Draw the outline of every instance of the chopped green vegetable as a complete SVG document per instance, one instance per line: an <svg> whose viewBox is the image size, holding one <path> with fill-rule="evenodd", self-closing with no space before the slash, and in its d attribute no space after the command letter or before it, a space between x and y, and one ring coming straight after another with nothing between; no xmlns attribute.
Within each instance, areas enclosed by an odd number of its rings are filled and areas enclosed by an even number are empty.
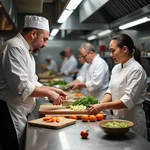
<svg viewBox="0 0 150 150"><path fill-rule="evenodd" d="M59 85L62 89L63 88L66 86L67 82L63 80L60 80L56 81L50 81L48 82L49 86Z"/></svg>
<svg viewBox="0 0 150 150"><path fill-rule="evenodd" d="M86 106L86 109L90 108L90 105L97 104L98 102L98 100L92 96L88 96L86 97L85 97L75 101L72 105L74 106L77 105L81 105Z"/></svg>
<svg viewBox="0 0 150 150"><path fill-rule="evenodd" d="M114 121L112 122L108 122L104 125L107 127L116 128L123 128L131 126L127 123L123 122L118 122Z"/></svg>

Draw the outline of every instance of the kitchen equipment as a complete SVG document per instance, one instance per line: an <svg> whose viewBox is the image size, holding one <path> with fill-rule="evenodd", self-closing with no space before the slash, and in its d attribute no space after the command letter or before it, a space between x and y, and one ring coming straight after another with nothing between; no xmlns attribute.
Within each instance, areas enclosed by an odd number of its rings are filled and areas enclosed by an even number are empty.
<svg viewBox="0 0 150 150"><path fill-rule="evenodd" d="M113 136L122 135L128 132L131 127L134 126L134 123L130 121L117 119L110 119L108 120L103 120L98 123L98 125L102 130L103 131L109 135L115 135ZM112 125L106 126L106 123L107 125L108 123ZM127 126L123 125L125 124L129 126Z"/></svg>
<svg viewBox="0 0 150 150"><path fill-rule="evenodd" d="M65 127L76 123L76 120L74 119L70 119L62 117L59 117L60 121L59 123L55 122L47 122L42 119L44 118L41 118L29 121L27 122L32 126L45 127L46 128L57 129L64 128Z"/></svg>

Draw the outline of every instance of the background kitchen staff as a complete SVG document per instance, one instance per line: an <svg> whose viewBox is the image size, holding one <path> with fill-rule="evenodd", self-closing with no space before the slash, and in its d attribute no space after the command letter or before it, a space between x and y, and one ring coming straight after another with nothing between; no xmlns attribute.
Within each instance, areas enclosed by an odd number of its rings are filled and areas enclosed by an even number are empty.
<svg viewBox="0 0 150 150"><path fill-rule="evenodd" d="M86 87L87 89L88 95L92 95L93 96L99 100L104 96L104 92L105 93L108 86L109 80L109 71L107 63L100 57L100 55L95 52L95 50L94 46L90 43L84 43L79 49L80 56L83 57L88 64L84 72L79 76L72 82L67 85L73 85L73 89L82 87Z"/></svg>
<svg viewBox="0 0 150 150"><path fill-rule="evenodd" d="M62 100L66 99L66 94L61 90L45 86L43 86L37 81L37 77L35 73L35 61L32 54L39 52L42 48L46 46L46 42L49 36L49 25L48 20L42 17L36 16L25 16L25 22L24 29L13 38L4 43L3 47L0 51L0 107L0 115L1 120L0 127L0 143L4 150L10 150L10 148L14 150L24 150L25 134L25 129L27 121L27 116L33 109L35 105L34 101L34 97L47 97L52 100L54 104L61 104Z"/></svg>
<svg viewBox="0 0 150 150"><path fill-rule="evenodd" d="M89 114L96 114L102 110L107 109L113 109L113 114L114 116L119 118L120 119L124 119L129 120L134 122L134 127L132 128L137 134L147 138L147 133L146 126L145 115L144 111L142 107L142 104L145 99L145 95L147 90L147 77L145 72L143 68L140 63L141 63L140 58L140 50L136 49L134 45L133 41L128 35L124 34L120 34L120 35L113 37L110 43L109 47L110 51L110 55L114 61L117 65L113 68L110 82L108 90L107 90L105 95L100 104L93 105L89 110Z"/></svg>

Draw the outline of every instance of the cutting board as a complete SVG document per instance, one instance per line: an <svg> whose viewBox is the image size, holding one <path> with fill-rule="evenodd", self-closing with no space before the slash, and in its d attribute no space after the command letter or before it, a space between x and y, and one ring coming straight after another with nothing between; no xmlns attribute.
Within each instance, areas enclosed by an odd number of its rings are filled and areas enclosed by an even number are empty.
<svg viewBox="0 0 150 150"><path fill-rule="evenodd" d="M81 115L86 114L89 112L86 110L81 110L83 111L76 110L72 110L65 107L67 106L60 106L46 105L40 105L39 112L41 114L52 114L57 115L55 114L60 115L64 115L65 116L67 114L80 114Z"/></svg>
<svg viewBox="0 0 150 150"><path fill-rule="evenodd" d="M29 121L27 122L32 126L43 127L47 128L56 129L64 128L65 127L76 123L76 120L75 119L71 119L60 117L60 122L59 123L55 122L47 122L42 119L44 118L41 118Z"/></svg>
<svg viewBox="0 0 150 150"><path fill-rule="evenodd" d="M88 112L87 110L78 111L76 110L67 109L66 106L47 105L41 105L39 109L39 113L41 114L45 114L47 116L55 116L53 115L58 116L71 117L69 116L73 114L76 115L78 119L81 119L81 116L89 113ZM99 112L104 115L104 118L106 118L106 114L102 112Z"/></svg>

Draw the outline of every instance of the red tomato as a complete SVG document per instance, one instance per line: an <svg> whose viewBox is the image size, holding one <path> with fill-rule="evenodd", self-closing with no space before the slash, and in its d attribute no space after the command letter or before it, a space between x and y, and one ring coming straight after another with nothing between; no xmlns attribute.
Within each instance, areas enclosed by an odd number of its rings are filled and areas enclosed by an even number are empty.
<svg viewBox="0 0 150 150"><path fill-rule="evenodd" d="M86 131L81 131L80 134L83 139L86 139L87 138L89 134L88 135L88 130Z"/></svg>

